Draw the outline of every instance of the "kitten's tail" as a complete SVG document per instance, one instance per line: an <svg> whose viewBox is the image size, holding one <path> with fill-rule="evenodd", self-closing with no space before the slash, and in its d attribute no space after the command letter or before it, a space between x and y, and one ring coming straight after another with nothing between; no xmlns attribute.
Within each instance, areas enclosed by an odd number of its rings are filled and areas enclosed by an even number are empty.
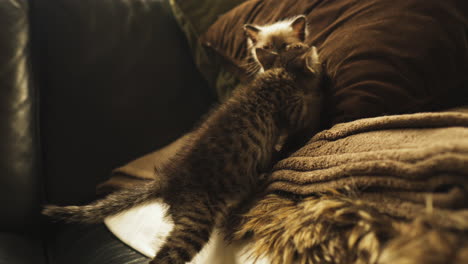
<svg viewBox="0 0 468 264"><path fill-rule="evenodd" d="M150 183L146 183L136 187L115 192L110 194L104 198L87 205L81 206L64 206L48 205L43 209L42 214L67 223L77 223L75 222L91 224L102 222L106 217L120 213L135 206L153 200L157 195L157 189L153 181Z"/></svg>

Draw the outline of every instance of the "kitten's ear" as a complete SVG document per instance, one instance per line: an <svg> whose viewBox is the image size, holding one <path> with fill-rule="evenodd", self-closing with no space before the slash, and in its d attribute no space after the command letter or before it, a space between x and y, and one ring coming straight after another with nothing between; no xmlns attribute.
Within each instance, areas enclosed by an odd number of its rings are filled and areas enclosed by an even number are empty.
<svg viewBox="0 0 468 264"><path fill-rule="evenodd" d="M320 59L315 46L312 46L308 52L306 53L305 64L306 71L311 72L309 73L315 74L317 75L321 73L321 64Z"/></svg>
<svg viewBox="0 0 468 264"><path fill-rule="evenodd" d="M256 48L255 51L258 62L260 63L264 70L267 70L273 67L278 57L278 53L266 50L262 48Z"/></svg>
<svg viewBox="0 0 468 264"><path fill-rule="evenodd" d="M304 42L306 37L307 31L307 23L306 16L302 15L301 15L297 17L291 22L291 26L293 30L293 31L300 40L300 41Z"/></svg>
<svg viewBox="0 0 468 264"><path fill-rule="evenodd" d="M244 31L246 35L253 43L254 44L256 44L258 40L258 35L260 31L260 29L259 28L249 24L245 24L243 27Z"/></svg>

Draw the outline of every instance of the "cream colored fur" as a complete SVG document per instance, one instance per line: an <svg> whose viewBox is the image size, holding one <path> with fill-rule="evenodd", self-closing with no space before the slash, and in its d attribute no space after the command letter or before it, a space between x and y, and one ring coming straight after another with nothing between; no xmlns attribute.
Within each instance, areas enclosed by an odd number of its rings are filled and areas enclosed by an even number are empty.
<svg viewBox="0 0 468 264"><path fill-rule="evenodd" d="M259 66L260 64L254 48L258 47L262 47L269 42L269 36L277 36L280 38L287 39L291 42L301 42L295 35L292 26L291 28L291 23L300 16L295 16L290 18L273 23L261 26L255 25L260 31L258 35L258 39L257 43L254 43L251 38L247 38L247 46L251 57L256 61ZM264 69L261 65L258 73L264 72ZM305 32L307 37L308 31L307 33L307 29Z"/></svg>

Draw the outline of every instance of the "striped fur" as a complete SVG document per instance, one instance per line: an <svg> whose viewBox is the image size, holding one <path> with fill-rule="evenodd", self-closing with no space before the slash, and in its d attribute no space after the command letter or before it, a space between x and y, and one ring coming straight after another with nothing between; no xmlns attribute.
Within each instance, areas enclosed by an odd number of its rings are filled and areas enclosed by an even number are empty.
<svg viewBox="0 0 468 264"><path fill-rule="evenodd" d="M101 221L107 216L115 214L141 203L147 202L157 197L163 199L169 206L168 212L173 219L174 227L167 237L165 243L150 263L155 264L180 264L189 262L206 244L215 226L224 223L226 215L231 209L250 195L261 183L261 174L269 171L272 164L276 145L280 136L285 132L289 135L317 121L310 116L317 116L317 108L313 105L319 105L319 88L320 65L315 47L300 46L289 49L275 59L275 67L258 75L252 83L235 91L230 99L213 110L194 132L189 144L163 167L158 169L158 173L165 176L164 181L121 191L88 205L82 206L47 206L43 212L48 216L70 222L96 223Z"/></svg>
<svg viewBox="0 0 468 264"><path fill-rule="evenodd" d="M145 203L150 201L154 198L158 197L158 192L154 191L162 188L160 186L156 187L154 182L151 183L142 185L129 189L122 190L108 195L105 199L99 200L91 204L82 206L68 206L64 207L52 205L47 205L42 212L43 214L65 222L72 223L78 222L90 224L102 222L107 216L117 214L133 207L136 205Z"/></svg>

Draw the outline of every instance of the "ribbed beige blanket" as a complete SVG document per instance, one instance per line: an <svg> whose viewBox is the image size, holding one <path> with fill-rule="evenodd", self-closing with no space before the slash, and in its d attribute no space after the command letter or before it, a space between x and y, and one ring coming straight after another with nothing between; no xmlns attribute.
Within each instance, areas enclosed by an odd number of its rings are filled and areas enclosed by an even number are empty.
<svg viewBox="0 0 468 264"><path fill-rule="evenodd" d="M346 189L354 191L356 196L384 213L406 218L413 218L421 213L421 209L428 207L450 209L456 209L468 206L468 112L423 113L407 115L388 116L365 119L338 125L313 137L308 144L290 157L279 162L276 166L271 178L272 182L268 190L279 191L301 195L309 195L333 189Z"/></svg>

